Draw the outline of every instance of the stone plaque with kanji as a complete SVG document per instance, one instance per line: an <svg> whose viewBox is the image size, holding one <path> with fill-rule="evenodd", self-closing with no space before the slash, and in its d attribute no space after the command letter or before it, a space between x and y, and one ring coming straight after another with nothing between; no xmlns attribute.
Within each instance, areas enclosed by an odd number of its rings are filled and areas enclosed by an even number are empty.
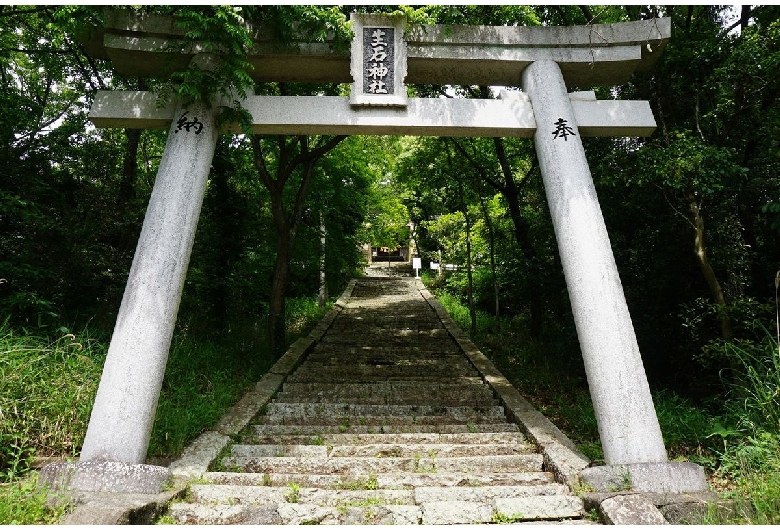
<svg viewBox="0 0 780 530"><path fill-rule="evenodd" d="M353 14L352 19L355 35L352 46L351 71L354 82L351 89L350 104L360 106L407 106L407 97L404 79L406 72L406 48L403 39L405 20L401 17L371 14Z"/></svg>

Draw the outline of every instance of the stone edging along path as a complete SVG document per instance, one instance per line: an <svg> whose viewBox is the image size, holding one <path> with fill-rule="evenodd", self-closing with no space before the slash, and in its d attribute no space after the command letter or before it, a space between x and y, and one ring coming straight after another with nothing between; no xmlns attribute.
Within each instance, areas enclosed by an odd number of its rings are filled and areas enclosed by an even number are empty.
<svg viewBox="0 0 780 530"><path fill-rule="evenodd" d="M557 480L573 488L578 485L577 474L591 463L558 428L528 403L491 362L457 326L441 304L423 285L420 280L415 280L420 293L435 311L447 330L493 390L506 409L511 421L515 422L543 456L546 469L554 474ZM185 450L179 459L170 465L171 472L178 477L196 478L204 474L235 435L244 429L263 406L267 405L282 385L285 379L303 360L307 352L325 333L349 300L357 280L352 280L334 306L308 336L297 340L250 392L246 393L227 415L215 426L214 430L204 433Z"/></svg>
<svg viewBox="0 0 780 530"><path fill-rule="evenodd" d="M357 280L351 280L333 307L310 333L294 342L286 352L250 391L246 392L227 414L209 431L204 432L185 449L179 459L170 464L169 469L174 476L173 484L164 492L157 494L137 494L69 491L75 509L61 520L59 524L150 524L154 518L165 512L168 502L184 494L190 480L198 478L204 474L219 455L231 442L231 437L236 436L248 425L251 420L273 397L281 387L286 377L301 363L312 346L321 339L337 316L347 304Z"/></svg>
<svg viewBox="0 0 780 530"><path fill-rule="evenodd" d="M184 494L189 481L200 478L264 407L270 403L287 378L306 358L309 352L322 338L349 301L358 280L352 280L331 309L308 336L298 339L266 374L212 429L200 435L169 468L174 477L174 483L167 491L156 495L96 494L76 498L77 509L63 520L63 524L147 523L164 511L169 501ZM411 280L421 295L435 312L448 332L504 407L509 420L515 423L543 457L545 470L552 473L557 481L576 491L579 485L578 473L590 465L589 461L562 432L523 398L520 394L454 322L439 301L435 299L419 280ZM597 508L605 522L632 522L662 524L666 522L656 506L658 502L644 502L642 497L621 491L589 500L585 494L586 509ZM630 511L642 517L629 521L618 515L639 501L643 501Z"/></svg>

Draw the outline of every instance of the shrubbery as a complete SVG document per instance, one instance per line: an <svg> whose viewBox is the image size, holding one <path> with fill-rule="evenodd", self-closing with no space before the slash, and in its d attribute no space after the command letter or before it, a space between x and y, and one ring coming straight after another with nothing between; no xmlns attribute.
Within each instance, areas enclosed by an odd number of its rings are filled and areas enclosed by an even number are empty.
<svg viewBox="0 0 780 530"><path fill-rule="evenodd" d="M107 337L93 337L89 329L74 335L62 329L59 338L15 332L5 323L0 328L0 524L54 524L65 508L44 506L46 495L36 488L37 475L31 469L34 458L42 456L77 457L82 445L108 346ZM275 361L264 345L265 326L260 322L252 334L248 329L214 338L199 336L189 331L191 327L180 322L170 352L149 447L149 456L169 458L177 456L185 446L228 411L244 392L260 379ZM318 308L316 299L291 300L288 306L287 322L290 342L307 333L321 318L324 311Z"/></svg>
<svg viewBox="0 0 780 530"><path fill-rule="evenodd" d="M776 341L768 336L763 342L737 341L722 344L740 369L723 381L723 395L699 404L671 390L655 390L653 398L670 460L688 460L702 465L706 470L711 486L725 497L734 500L735 511L729 519L714 510L703 522L714 523L779 524L780 519L780 354ZM526 397L573 440L584 454L596 462L602 459L595 416L590 399L578 346L570 331L558 335L547 333L542 343L528 340L525 321L506 318L500 334L492 333L492 316L478 312L478 332L474 339L482 350ZM469 329L469 309L447 291L439 290L438 297L461 329Z"/></svg>

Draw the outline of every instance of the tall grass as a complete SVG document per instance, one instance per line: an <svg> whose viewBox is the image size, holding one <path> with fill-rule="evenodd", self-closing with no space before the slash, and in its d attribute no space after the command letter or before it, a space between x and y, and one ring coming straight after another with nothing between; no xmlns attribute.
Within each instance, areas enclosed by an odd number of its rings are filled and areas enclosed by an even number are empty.
<svg viewBox="0 0 780 530"><path fill-rule="evenodd" d="M729 411L739 419L740 427L751 432L767 431L772 432L780 432L780 359L775 341L769 335L763 344L759 344L743 341L738 344L726 344L727 352L737 360L742 369L736 373L730 391L728 406Z"/></svg>
<svg viewBox="0 0 780 530"><path fill-rule="evenodd" d="M744 341L737 345L728 345L728 350L738 361L742 369L735 376L725 406L727 428L723 437L723 450L719 455L719 465L714 474L715 477L734 486L727 496L736 501L736 513L725 522L737 522L751 524L780 524L780 360L776 341L769 336L763 343L748 347ZM724 522L718 518L713 522Z"/></svg>
<svg viewBox="0 0 780 530"><path fill-rule="evenodd" d="M742 369L725 383L723 399L705 408L669 390L653 392L654 403L670 459L696 462L705 467L712 487L734 503L732 512L714 511L701 522L712 524L780 524L780 360L777 343L769 336L763 343L735 342L727 345L728 353ZM539 342L529 339L522 321L515 319L503 320L500 334L491 334L493 316L479 314L477 335L472 338L516 387L523 394L575 442L582 451L596 463L603 459L593 410L576 338L566 330L557 335L549 335ZM468 310L459 300L440 290L436 295L462 330L469 330Z"/></svg>
<svg viewBox="0 0 780 530"><path fill-rule="evenodd" d="M95 337L88 329L78 335L66 334L53 340L43 336L17 334L5 323L0 328L0 481L15 479L27 471L33 456L75 456L81 445L106 353L105 342Z"/></svg>
<svg viewBox="0 0 780 530"><path fill-rule="evenodd" d="M0 483L0 525L28 525L55 524L68 508L67 502L63 501L55 503L47 502L48 491L44 488L38 487L38 478L36 473L32 473L22 480L11 483Z"/></svg>
<svg viewBox="0 0 780 530"><path fill-rule="evenodd" d="M0 524L47 524L56 520L64 508L48 508L43 505L44 496L35 488L36 476L30 469L35 456L79 457L108 346L108 338L98 336L88 329L78 334L65 333L54 338L15 331L6 323L0 325ZM266 345L264 326L251 325L251 333L232 333L210 338L192 333L190 325L179 325L169 355L149 447L149 457L174 458L197 436L216 422L275 362ZM288 302L287 318L290 342L307 333L324 314L315 300L295 299Z"/></svg>

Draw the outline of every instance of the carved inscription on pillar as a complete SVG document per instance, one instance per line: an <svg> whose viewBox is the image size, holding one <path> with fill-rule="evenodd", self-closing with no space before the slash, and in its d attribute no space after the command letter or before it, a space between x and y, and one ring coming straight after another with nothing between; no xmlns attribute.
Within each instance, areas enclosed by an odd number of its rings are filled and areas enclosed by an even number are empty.
<svg viewBox="0 0 780 530"><path fill-rule="evenodd" d="M188 119L187 112L184 112L181 116L177 121L177 126L173 133L177 133L182 130L186 130L187 133L193 130L196 135L201 133L203 129L203 123L199 121L197 116L190 120Z"/></svg>
<svg viewBox="0 0 780 530"><path fill-rule="evenodd" d="M406 88L404 82L407 55L403 35L405 23L405 17L370 14L352 14L351 18L355 35L352 45L351 73L354 81L351 91L350 102L353 106L407 106Z"/></svg>
<svg viewBox="0 0 780 530"><path fill-rule="evenodd" d="M568 125L567 120L560 118L554 123L555 128L552 132L554 139L563 138L564 141L568 141L568 136L576 136L576 135L572 127Z"/></svg>

